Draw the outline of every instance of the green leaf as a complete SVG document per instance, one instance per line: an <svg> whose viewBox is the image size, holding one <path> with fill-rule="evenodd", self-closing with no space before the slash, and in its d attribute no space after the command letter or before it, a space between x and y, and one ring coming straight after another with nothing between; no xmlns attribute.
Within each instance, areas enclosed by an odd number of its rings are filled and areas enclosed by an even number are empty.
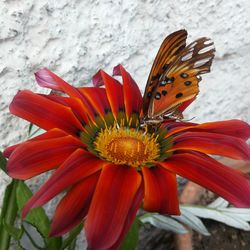
<svg viewBox="0 0 250 250"><path fill-rule="evenodd" d="M140 223L137 217L136 217L127 235L123 241L121 246L120 249L121 250L132 250L136 249L137 244L139 235L139 223Z"/></svg>
<svg viewBox="0 0 250 250"><path fill-rule="evenodd" d="M47 246L48 244L48 249L51 250L60 249L62 244L62 237L50 237L48 240Z"/></svg>
<svg viewBox="0 0 250 250"><path fill-rule="evenodd" d="M35 208L31 210L24 220L34 226L44 239L48 248L48 249L52 249L52 250L60 248L61 244L61 237L55 238L53 237L49 238L50 221L49 220L43 208L39 207L41 208ZM17 205L20 212L22 208L32 195L32 193L28 187L24 182L20 182L17 187Z"/></svg>
<svg viewBox="0 0 250 250"><path fill-rule="evenodd" d="M31 122L29 125L28 132L29 137L30 136L32 132L33 124Z"/></svg>
<svg viewBox="0 0 250 250"><path fill-rule="evenodd" d="M49 220L45 213L45 211L41 208L36 208L31 210L29 214L26 216L25 221L28 222L38 229L38 230L44 238L48 237L49 227ZM32 195L32 193L25 183L21 181L18 185L17 190L17 203L19 211L23 208L25 204L29 199Z"/></svg>
<svg viewBox="0 0 250 250"><path fill-rule="evenodd" d="M25 250L23 247L19 246L16 248L14 249L16 250Z"/></svg>
<svg viewBox="0 0 250 250"><path fill-rule="evenodd" d="M9 234L10 235L16 240L18 240L22 237L23 231L21 228L18 228L10 224L8 224L4 219L3 221L3 225L5 229Z"/></svg>
<svg viewBox="0 0 250 250"><path fill-rule="evenodd" d="M2 209L0 219L0 249L3 250L8 250L9 248L11 236L4 226L3 220L4 221L9 225L14 225L15 220L17 215L17 210L18 212L16 201L16 189L18 182L17 180L12 180L12 181L6 188L4 196Z"/></svg>
<svg viewBox="0 0 250 250"><path fill-rule="evenodd" d="M83 226L82 222L81 224L74 228L69 234L69 235L63 242L60 250L62 250L68 247L72 248L71 247L71 245L75 245L75 241L77 237L81 231L83 227Z"/></svg>
<svg viewBox="0 0 250 250"><path fill-rule="evenodd" d="M7 161L5 157L3 155L1 151L0 152L0 167L5 173L6 171L6 167Z"/></svg>
<svg viewBox="0 0 250 250"><path fill-rule="evenodd" d="M77 238L75 238L68 247L67 250L75 250L76 246Z"/></svg>
<svg viewBox="0 0 250 250"><path fill-rule="evenodd" d="M35 125L31 123L30 123L28 131L28 138L31 138L41 133L43 130Z"/></svg>

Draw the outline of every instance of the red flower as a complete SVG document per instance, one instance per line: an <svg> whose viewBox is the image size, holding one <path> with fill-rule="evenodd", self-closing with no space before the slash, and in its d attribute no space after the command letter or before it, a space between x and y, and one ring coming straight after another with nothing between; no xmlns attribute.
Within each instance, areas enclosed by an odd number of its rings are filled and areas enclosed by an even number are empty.
<svg viewBox="0 0 250 250"><path fill-rule="evenodd" d="M63 92L68 96L62 96L54 94L46 95L36 94L28 90L18 92L10 106L10 112L44 129L45 133L20 144L7 148L4 153L9 159L7 169L11 177L25 180L52 169L56 169L50 178L27 203L23 210L24 217L33 208L43 205L62 191L67 190L66 194L57 207L53 220L50 234L54 236L64 234L82 221L86 217L85 228L89 249L117 249L132 223L142 202L145 210L167 214L179 214L176 173L205 187L223 197L238 207L250 207L250 182L242 173L227 167L207 155L220 155L237 159L250 160L250 150L245 142L250 136L250 126L242 121L236 120L198 124L186 122L169 121L155 131L147 131L146 127L141 127L139 123L142 112L142 98L138 86L122 66L117 66L114 72L122 77L123 85L118 81L101 70L94 78L95 87L74 88L46 68L36 73L36 78L40 86ZM98 87L104 84L105 88Z"/></svg>

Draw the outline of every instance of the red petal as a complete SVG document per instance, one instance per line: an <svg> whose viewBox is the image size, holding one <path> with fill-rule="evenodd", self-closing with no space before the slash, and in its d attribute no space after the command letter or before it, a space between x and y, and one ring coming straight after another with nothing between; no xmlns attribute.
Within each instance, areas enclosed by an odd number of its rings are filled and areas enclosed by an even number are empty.
<svg viewBox="0 0 250 250"><path fill-rule="evenodd" d="M86 215L88 211L93 194L99 177L99 173L92 175L88 177L76 184L71 188L60 202L57 207L53 219L51 227L50 236L58 236L62 235L66 233L81 222Z"/></svg>
<svg viewBox="0 0 250 250"><path fill-rule="evenodd" d="M198 184L216 193L220 196L227 200L237 207L250 207L250 182L242 173L238 171L225 166L210 157L199 154L194 154L187 153L185 154L178 154L174 155L168 159L164 162L158 163L163 167Z"/></svg>
<svg viewBox="0 0 250 250"><path fill-rule="evenodd" d="M180 132L183 128L184 130L186 129L190 129L188 128L193 127L198 124L196 123L186 122L180 121L176 122L175 120L172 120L168 119L163 122L163 126L161 127L164 127L168 129L168 133L167 136L170 136L175 133L175 129L177 132L180 128Z"/></svg>
<svg viewBox="0 0 250 250"><path fill-rule="evenodd" d="M57 167L70 155L78 148L83 147L83 145L80 140L77 139L69 135L65 136L51 139L37 140L33 140L25 142L21 144L16 149L11 155L7 164L7 171L9 175L13 178L20 179L27 179Z"/></svg>
<svg viewBox="0 0 250 250"><path fill-rule="evenodd" d="M66 93L70 96L81 98L81 96L77 89L72 86L61 78L49 70L45 68L36 72L35 75L37 81L40 86L43 87L49 88L55 90L61 91Z"/></svg>
<svg viewBox="0 0 250 250"><path fill-rule="evenodd" d="M229 121L212 122L204 123L199 125L190 123L179 123L185 126L183 127L174 128L174 129L168 133L168 136L171 136L173 134L188 130L189 131L199 132L199 131L222 134L228 135L240 138L244 140L250 138L250 125L245 122L238 120L227 120Z"/></svg>
<svg viewBox="0 0 250 250"><path fill-rule="evenodd" d="M99 70L92 78L92 82L95 87L99 87L104 85L104 82L101 74L101 70Z"/></svg>
<svg viewBox="0 0 250 250"><path fill-rule="evenodd" d="M131 219L128 218L132 207L141 184L141 177L134 168L123 166L109 165L104 168L99 179L89 211L85 225L86 235L89 249L106 249L111 248L114 244L118 244L117 242L123 233L123 229L127 226L128 220L131 224ZM133 211L133 216L136 214Z"/></svg>
<svg viewBox="0 0 250 250"><path fill-rule="evenodd" d="M178 106L178 110L182 112L197 98L195 97L193 97L193 98L187 101L183 102L180 106L179 108Z"/></svg>
<svg viewBox="0 0 250 250"><path fill-rule="evenodd" d="M52 129L42 134L32 138L27 141L32 141L41 140L50 139L65 136L69 135L67 133L59 129ZM23 144L24 143L20 143L10 146L3 151L3 153L4 157L10 158L9 157L15 149L19 146Z"/></svg>
<svg viewBox="0 0 250 250"><path fill-rule="evenodd" d="M13 151L20 145L22 144L20 143L7 147L5 150L4 148L3 155L5 158L9 158Z"/></svg>
<svg viewBox="0 0 250 250"><path fill-rule="evenodd" d="M44 68L35 73L36 80L41 87L51 88L50 89L67 92L71 92L73 91L73 87L69 85L69 84L52 72L45 68ZM66 88L66 91L65 90Z"/></svg>
<svg viewBox="0 0 250 250"><path fill-rule="evenodd" d="M119 247L121 244L124 238L127 234L130 229L138 211L142 202L144 194L143 184L142 183L136 194L128 213L127 218L122 231L119 237L116 242L109 250L114 250L119 249Z"/></svg>
<svg viewBox="0 0 250 250"><path fill-rule="evenodd" d="M202 152L208 154L213 154L220 155L236 159L250 160L250 147L246 144L244 140L234 137L226 135L220 134L201 132L186 132L174 138L174 145L170 151L179 150L193 150Z"/></svg>
<svg viewBox="0 0 250 250"><path fill-rule="evenodd" d="M23 217L26 216L30 209L41 206L57 195L57 194L81 180L93 174L102 168L106 163L95 157L91 154L86 152L81 149L78 149L69 157L67 159L52 175L49 179L35 194L26 204L23 210Z"/></svg>
<svg viewBox="0 0 250 250"><path fill-rule="evenodd" d="M129 73L124 69L122 65L118 65L114 68L113 73L113 75L117 75L122 76L123 82L124 99L125 107L127 118L129 118L133 112L136 113L140 114L142 106L142 96L139 88L135 81L134 81Z"/></svg>
<svg viewBox="0 0 250 250"><path fill-rule="evenodd" d="M111 110L110 107L107 97L107 96L106 92L104 88L90 87L87 87L83 88L79 88L79 91L86 97L93 107L97 110L98 114L102 117L104 117L104 116L108 110Z"/></svg>
<svg viewBox="0 0 250 250"><path fill-rule="evenodd" d="M55 128L59 128L72 134L76 134L79 130L83 130L81 123L76 118L73 113L71 109L48 99L44 97L27 90L19 91L13 100L10 106L10 111L14 114L33 123L42 128L48 130Z"/></svg>
<svg viewBox="0 0 250 250"><path fill-rule="evenodd" d="M71 97L66 97L60 96L53 94L49 94L51 95L41 95L48 99L54 101L63 105L70 108L74 114L78 119L80 121L84 124L88 124L91 119L90 115L89 117L88 115L88 111L86 107L83 104L80 99Z"/></svg>
<svg viewBox="0 0 250 250"><path fill-rule="evenodd" d="M107 96L112 112L116 118L120 109L124 109L123 90L122 85L115 79L110 76L102 70L100 70L96 75L101 78L105 86Z"/></svg>
<svg viewBox="0 0 250 250"><path fill-rule="evenodd" d="M145 190L144 205L144 209L151 212L156 212L165 214L178 215L180 214L178 196L177 188L176 175L175 174L158 167L154 167L150 168L144 167L142 170L144 180Z"/></svg>
<svg viewBox="0 0 250 250"><path fill-rule="evenodd" d="M45 68L46 69L42 69L35 73L35 76L37 81L40 86L64 92L67 94L71 97L76 97L80 99L85 107L88 113L92 120L94 120L94 112L93 108L82 94L79 92L77 88L75 88L66 82L58 76L52 72Z"/></svg>

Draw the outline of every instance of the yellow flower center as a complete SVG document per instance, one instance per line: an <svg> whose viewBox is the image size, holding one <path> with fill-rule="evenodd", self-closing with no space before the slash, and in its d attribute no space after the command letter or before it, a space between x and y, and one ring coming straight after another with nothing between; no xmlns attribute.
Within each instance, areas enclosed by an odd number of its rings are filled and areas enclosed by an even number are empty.
<svg viewBox="0 0 250 250"><path fill-rule="evenodd" d="M160 152L159 145L157 142L157 138L152 135L141 132L143 131L133 129L112 127L103 129L99 133L94 143L95 149L99 154L103 158L107 160L116 164L120 164L127 165L135 167L143 166L147 164L154 163L159 156Z"/></svg>

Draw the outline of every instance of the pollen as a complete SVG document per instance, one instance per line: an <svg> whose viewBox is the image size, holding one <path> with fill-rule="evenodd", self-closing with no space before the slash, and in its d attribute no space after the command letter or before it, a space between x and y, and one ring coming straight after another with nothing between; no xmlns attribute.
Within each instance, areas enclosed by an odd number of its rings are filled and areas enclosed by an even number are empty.
<svg viewBox="0 0 250 250"><path fill-rule="evenodd" d="M120 127L121 128L113 127L101 129L94 143L95 149L102 158L115 164L123 165L127 165L138 168L139 167L154 163L159 156L160 152L160 148L157 142L157 137L154 136L154 134L149 134L143 133L143 131L130 128Z"/></svg>

